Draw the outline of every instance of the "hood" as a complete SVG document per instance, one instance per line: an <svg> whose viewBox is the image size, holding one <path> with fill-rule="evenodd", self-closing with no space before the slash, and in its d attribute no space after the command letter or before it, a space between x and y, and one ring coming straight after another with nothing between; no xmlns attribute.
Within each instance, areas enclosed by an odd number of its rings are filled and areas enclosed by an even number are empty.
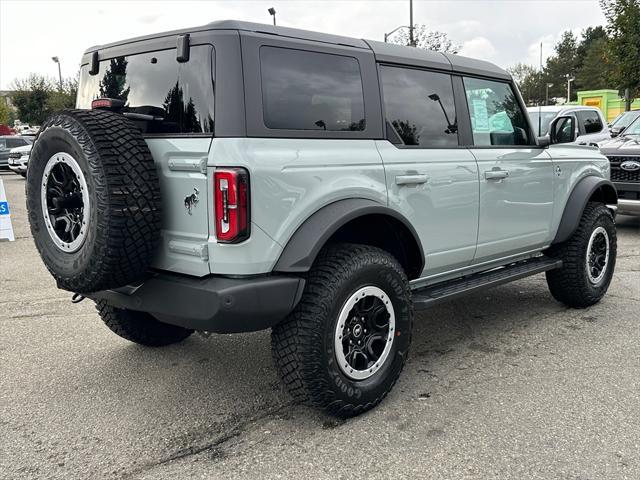
<svg viewBox="0 0 640 480"><path fill-rule="evenodd" d="M10 149L10 153L28 153L31 151L32 145L33 144L28 144L30 145L20 146L22 147L17 147Z"/></svg>
<svg viewBox="0 0 640 480"><path fill-rule="evenodd" d="M600 151L605 155L640 155L640 135L634 135L624 136L625 135L599 143Z"/></svg>

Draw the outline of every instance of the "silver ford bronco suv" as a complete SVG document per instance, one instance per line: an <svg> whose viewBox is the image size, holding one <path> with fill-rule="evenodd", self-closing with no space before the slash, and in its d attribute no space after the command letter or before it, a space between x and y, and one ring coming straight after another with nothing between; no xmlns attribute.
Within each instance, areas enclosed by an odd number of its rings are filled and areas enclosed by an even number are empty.
<svg viewBox="0 0 640 480"><path fill-rule="evenodd" d="M554 118L547 137L536 137L512 76L490 63L448 54L307 31L235 21L222 21L195 28L158 34L89 48L82 59L77 108L53 115L43 126L32 149L27 186L28 215L36 246L59 287L94 300L101 318L114 333L139 345L160 346L182 341L195 331L230 333L271 329L274 363L292 396L338 416L354 416L377 405L393 387L408 357L414 312L489 287L544 272L553 298L578 309L598 303L610 284L616 262L616 191L609 179L610 163L594 148L566 144L576 140L573 116Z"/></svg>

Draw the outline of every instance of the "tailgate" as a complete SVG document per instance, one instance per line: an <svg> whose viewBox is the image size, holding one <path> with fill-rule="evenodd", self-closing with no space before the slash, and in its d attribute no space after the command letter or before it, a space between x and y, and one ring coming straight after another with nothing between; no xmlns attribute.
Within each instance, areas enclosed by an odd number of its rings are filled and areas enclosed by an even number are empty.
<svg viewBox="0 0 640 480"><path fill-rule="evenodd" d="M163 221L160 246L151 267L174 272L197 276L204 276L210 274L207 243L209 232L209 217L208 213L209 191L206 173L207 157L212 138L148 138L147 143L155 161L159 178L162 203L162 217Z"/></svg>

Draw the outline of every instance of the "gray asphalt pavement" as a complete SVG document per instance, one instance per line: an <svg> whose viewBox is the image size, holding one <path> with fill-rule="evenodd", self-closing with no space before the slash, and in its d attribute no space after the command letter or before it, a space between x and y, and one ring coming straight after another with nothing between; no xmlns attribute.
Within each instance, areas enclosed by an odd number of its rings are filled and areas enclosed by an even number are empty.
<svg viewBox="0 0 640 480"><path fill-rule="evenodd" d="M619 258L610 292L600 304L585 310L570 310L550 298L543 276L537 276L433 309L417 318L410 360L396 388L378 408L350 421L337 421L291 401L281 387L271 363L268 332L202 338L196 335L179 345L161 349L145 349L118 338L101 323L90 300L72 306L69 294L58 290L40 260L29 233L24 203L24 180L16 175L2 173L12 212L16 242L0 244L0 479L183 479L298 478L349 479L426 478L441 479L640 479L640 219L618 217Z"/></svg>

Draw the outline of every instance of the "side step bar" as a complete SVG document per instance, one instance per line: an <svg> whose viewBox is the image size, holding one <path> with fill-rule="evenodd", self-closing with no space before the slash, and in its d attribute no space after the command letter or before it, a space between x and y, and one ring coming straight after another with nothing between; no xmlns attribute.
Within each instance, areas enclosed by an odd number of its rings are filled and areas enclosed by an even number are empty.
<svg viewBox="0 0 640 480"><path fill-rule="evenodd" d="M415 310L423 310L440 303L463 296L529 276L562 267L562 261L543 256L471 275L462 278L424 287L413 292L413 302Z"/></svg>

